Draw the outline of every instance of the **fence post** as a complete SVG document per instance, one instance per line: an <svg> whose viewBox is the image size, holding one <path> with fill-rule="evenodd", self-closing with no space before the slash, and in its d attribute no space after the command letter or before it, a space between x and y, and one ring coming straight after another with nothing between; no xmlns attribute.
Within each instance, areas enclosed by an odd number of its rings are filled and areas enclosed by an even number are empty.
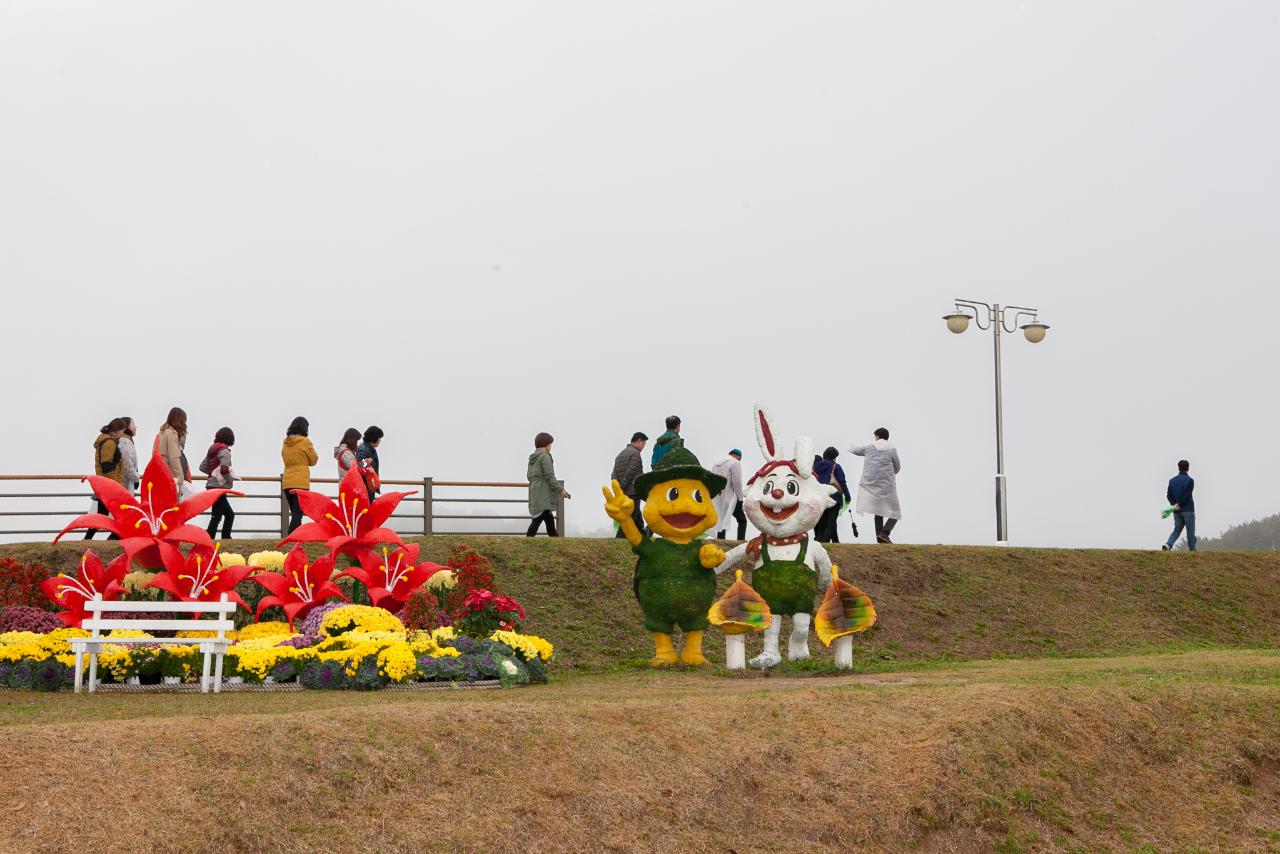
<svg viewBox="0 0 1280 854"><path fill-rule="evenodd" d="M280 500L280 536L282 540L288 535L289 513L289 507L286 495L282 488Z"/></svg>
<svg viewBox="0 0 1280 854"><path fill-rule="evenodd" d="M424 477L423 482L423 514L424 536L429 536L433 535L433 477Z"/></svg>
<svg viewBox="0 0 1280 854"><path fill-rule="evenodd" d="M559 535L563 537L567 534L565 523L565 499L562 493L557 495L556 521Z"/></svg>

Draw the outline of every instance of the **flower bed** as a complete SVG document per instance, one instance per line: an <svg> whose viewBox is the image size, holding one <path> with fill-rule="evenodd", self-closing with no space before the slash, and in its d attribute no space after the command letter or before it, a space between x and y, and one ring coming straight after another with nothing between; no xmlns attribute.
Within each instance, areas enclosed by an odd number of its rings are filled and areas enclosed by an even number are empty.
<svg viewBox="0 0 1280 854"><path fill-rule="evenodd" d="M290 632L286 623L259 623L236 634L224 660L224 678L242 680L247 684L300 684L303 688L372 690L390 686L429 682L475 683L498 680L503 687L547 682L546 664L554 654L552 644L535 636L499 631L483 639L458 635L451 626L428 631L377 629L376 625L394 626L394 614L366 606L346 606L329 612L324 622L335 634L306 635ZM62 628L45 633L15 632L0 634L0 686L53 691L73 683L74 658L68 639L90 635L84 629ZM180 682L198 682L202 659L196 646L107 645L99 657L99 675L104 683L159 683L162 677L174 677ZM116 631L107 637L150 637L139 631Z"/></svg>

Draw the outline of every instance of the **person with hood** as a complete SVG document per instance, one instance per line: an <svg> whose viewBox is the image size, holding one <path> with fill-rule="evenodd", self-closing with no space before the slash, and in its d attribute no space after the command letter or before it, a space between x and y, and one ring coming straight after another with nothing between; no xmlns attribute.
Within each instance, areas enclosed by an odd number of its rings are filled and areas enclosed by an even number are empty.
<svg viewBox="0 0 1280 854"><path fill-rule="evenodd" d="M664 456L672 450L684 446L683 440L680 436L681 420L677 415L671 415L666 418L666 431L656 440L654 449L651 456L651 468L657 465Z"/></svg>
<svg viewBox="0 0 1280 854"><path fill-rule="evenodd" d="M363 440L357 447L356 456L357 462L364 471L366 484L370 498L375 497L380 490L380 468L378 450L381 440L384 436L384 431L374 424L364 431Z"/></svg>
<svg viewBox="0 0 1280 854"><path fill-rule="evenodd" d="M643 472L642 452L648 440L647 434L637 431L632 436L630 441L616 456L612 472L611 480L619 483L624 493L635 501L632 517L639 529L643 530L644 524L639 501L635 493L634 482ZM625 538L620 525L615 538Z"/></svg>
<svg viewBox="0 0 1280 854"><path fill-rule="evenodd" d="M881 426L874 433L875 440L870 445L853 446L849 449L853 454L865 457L859 488L856 509L859 514L870 514L874 516L877 543L892 544L890 534L901 517L900 505L896 485L896 476L900 471L900 461L896 447L889 442L889 431Z"/></svg>
<svg viewBox="0 0 1280 854"><path fill-rule="evenodd" d="M535 451L529 456L527 468L528 490L528 505L531 521L526 536L535 537L540 525L545 524L548 536L558 537L554 515L560 496L567 500L571 497L564 487L564 483L555 476L554 465L550 450L554 439L549 433L541 432L535 438Z"/></svg>
<svg viewBox="0 0 1280 854"><path fill-rule="evenodd" d="M157 437L155 452L159 453L175 480L175 486L182 496L184 484L189 480L184 454L185 442L187 435L187 415L181 407L172 407Z"/></svg>
<svg viewBox="0 0 1280 854"><path fill-rule="evenodd" d="M340 483L352 466L356 464L358 445L361 439L361 432L353 426L346 429L339 444L334 449L333 455L337 463L338 471L338 479Z"/></svg>
<svg viewBox="0 0 1280 854"><path fill-rule="evenodd" d="M310 467L318 463L318 455L308 436L309 430L309 422L305 417L299 416L294 419L289 426L282 447L282 458L284 469L281 478L281 489L287 500L290 513L290 520L287 533L291 533L301 525L303 516L298 499L293 490L310 490Z"/></svg>
<svg viewBox="0 0 1280 854"><path fill-rule="evenodd" d="M726 527L718 532L717 539L726 539L727 532L727 521L731 515L737 522L736 539L740 541L746 539L746 519L743 506L743 499L741 466L742 452L735 447L725 458L714 465L711 470L713 474L723 477L726 481L726 487L713 501L719 519Z"/></svg>
<svg viewBox="0 0 1280 854"><path fill-rule="evenodd" d="M120 418L126 425L119 442L122 459L123 473L123 485L127 491L136 495L140 484L140 475L136 447L134 441L138 428L133 418L125 416Z"/></svg>
<svg viewBox="0 0 1280 854"><path fill-rule="evenodd" d="M94 468L96 475L107 478L123 485L124 475L122 463L123 457L119 444L121 438L127 425L122 418L113 418L109 423L101 427L99 435L93 444L95 457ZM105 503L95 494L96 512L102 515L108 515L109 509ZM86 531L84 539L91 540L99 529L91 528ZM108 539L120 539L116 534L109 534Z"/></svg>
<svg viewBox="0 0 1280 854"><path fill-rule="evenodd" d="M236 440L230 427L222 427L216 432L214 440L199 467L200 471L208 475L205 489L232 489L235 480L230 449ZM230 504L227 495L223 493L211 507L211 519L207 529L210 538L214 537L221 522L223 540L231 539L235 513Z"/></svg>
<svg viewBox="0 0 1280 854"><path fill-rule="evenodd" d="M835 494L836 504L823 512L815 529L815 539L819 542L828 543L833 542L838 543L838 521L841 510L853 501L848 487L844 470L836 461L839 453L835 447L827 447L821 457L815 457L813 472L820 483L836 486L839 491Z"/></svg>

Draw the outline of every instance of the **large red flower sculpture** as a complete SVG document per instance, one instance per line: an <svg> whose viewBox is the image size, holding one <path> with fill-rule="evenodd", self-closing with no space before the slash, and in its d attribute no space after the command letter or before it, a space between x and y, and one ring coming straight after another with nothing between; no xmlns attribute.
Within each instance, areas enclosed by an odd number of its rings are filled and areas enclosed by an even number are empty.
<svg viewBox="0 0 1280 854"><path fill-rule="evenodd" d="M195 546L185 558L174 546L160 542L159 548L166 570L155 575L148 585L162 590L181 601L217 601L225 591L229 600L247 608L246 604L234 588L252 569L247 566L223 566L218 547L210 548Z"/></svg>
<svg viewBox="0 0 1280 854"><path fill-rule="evenodd" d="M340 576L350 577L362 583L368 588L370 599L374 605L394 611L399 610L411 594L422 586L434 574L449 567L429 562L418 564L419 548L418 544L409 544L389 553L385 547L381 549L379 554L370 554L361 560L361 566L348 568Z"/></svg>
<svg viewBox="0 0 1280 854"><path fill-rule="evenodd" d="M324 600L335 598L347 599L331 578L336 558L332 554L323 556L311 564L304 549L297 545L286 558L281 573L263 572L249 577L271 593L259 602L256 618L260 620L263 611L268 607L277 605L283 608L291 629L296 618L303 615Z"/></svg>
<svg viewBox="0 0 1280 854"><path fill-rule="evenodd" d="M107 506L110 516L94 513L77 517L55 538L55 542L72 530L87 528L105 530L117 535L127 555L149 569L166 565L159 549L160 543L177 544L183 542L212 549L212 542L206 530L185 523L209 509L223 494L239 496L244 493L225 489L211 489L200 492L179 503L174 479L160 455L155 453L144 471L140 487L140 495L135 497L113 480L99 476L88 476L82 479L89 482L96 496Z"/></svg>
<svg viewBox="0 0 1280 854"><path fill-rule="evenodd" d="M300 526L280 543L324 542L334 555L345 553L363 563L376 546L387 544L404 545L399 535L383 525L403 498L412 495L414 491L383 494L371 502L358 466L352 466L340 484L337 503L317 492L294 490L302 510L313 522Z"/></svg>
<svg viewBox="0 0 1280 854"><path fill-rule="evenodd" d="M39 585L50 600L65 610L57 615L68 627L79 628L88 614L84 607L85 602L99 595L105 601L119 600L123 592L123 578L128 571L130 560L126 554L121 554L106 568L92 550L87 550L82 557L77 579L62 573L46 579Z"/></svg>

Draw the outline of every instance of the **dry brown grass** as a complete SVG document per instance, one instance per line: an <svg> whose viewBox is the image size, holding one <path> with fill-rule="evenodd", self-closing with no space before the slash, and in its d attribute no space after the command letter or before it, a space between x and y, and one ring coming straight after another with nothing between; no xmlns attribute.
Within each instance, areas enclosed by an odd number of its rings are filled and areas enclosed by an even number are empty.
<svg viewBox="0 0 1280 854"><path fill-rule="evenodd" d="M696 673L620 674L516 691L420 695L308 693L267 697L0 695L0 718L8 751L0 776L8 820L0 824L0 850L111 850L612 851L1057 850L1276 850L1280 837L1280 661L1274 653L1233 651L1099 660L992 662L905 674L804 679L728 678Z"/></svg>

